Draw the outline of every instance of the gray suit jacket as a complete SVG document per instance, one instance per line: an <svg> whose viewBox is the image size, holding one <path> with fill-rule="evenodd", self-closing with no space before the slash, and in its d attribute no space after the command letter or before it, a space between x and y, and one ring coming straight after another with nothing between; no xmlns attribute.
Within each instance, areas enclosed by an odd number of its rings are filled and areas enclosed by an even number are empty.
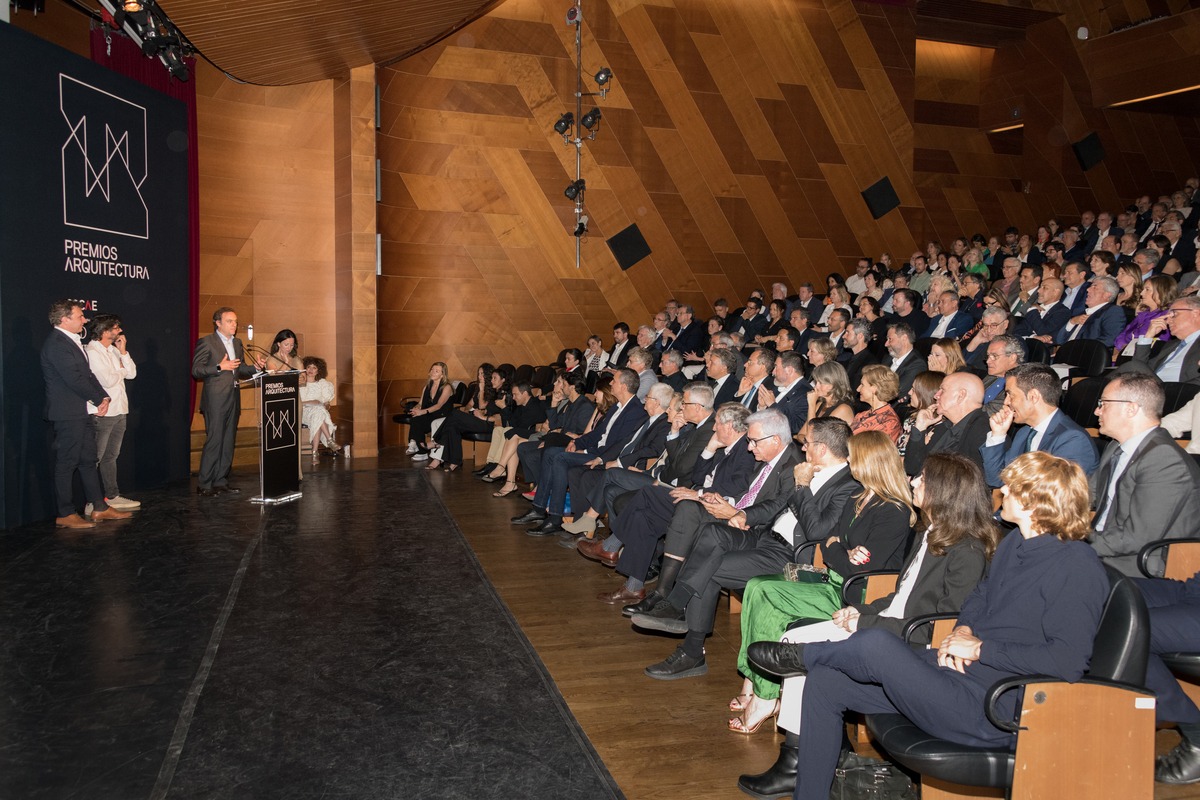
<svg viewBox="0 0 1200 800"><path fill-rule="evenodd" d="M1104 562L1132 578L1140 575L1137 565L1137 552L1148 543L1162 538L1200 537L1200 466L1174 440L1167 431L1160 427L1151 432L1141 443L1120 476L1103 531L1093 531L1090 538L1091 544ZM1116 455L1118 444L1114 441L1104 450L1096 472L1089 478L1094 510L1100 506L1104 489L1099 482L1111 471L1106 467ZM1151 559L1149 568L1160 577L1165 567L1162 556Z"/></svg>

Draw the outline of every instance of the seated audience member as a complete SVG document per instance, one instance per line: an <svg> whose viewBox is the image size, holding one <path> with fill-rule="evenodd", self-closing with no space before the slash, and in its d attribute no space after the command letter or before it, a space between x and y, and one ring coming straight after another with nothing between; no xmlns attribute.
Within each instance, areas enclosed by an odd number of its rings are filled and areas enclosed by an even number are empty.
<svg viewBox="0 0 1200 800"><path fill-rule="evenodd" d="M583 363L583 352L577 348L569 348L564 350L562 355L563 361L563 370L568 374L578 371L586 373Z"/></svg>
<svg viewBox="0 0 1200 800"><path fill-rule="evenodd" d="M1155 320L1166 316L1168 308L1178 296L1177 285L1173 278L1162 275L1156 275L1144 282L1139 308L1133 319L1117 336L1114 342L1114 355L1132 355L1136 346L1136 340L1144 338L1151 339L1147 334L1150 324ZM1165 329L1158 332L1157 338L1162 341L1168 341L1171 335Z"/></svg>
<svg viewBox="0 0 1200 800"><path fill-rule="evenodd" d="M810 380L813 387L808 393L809 420L794 437L798 443L803 444L807 437L807 433L814 420L827 417L834 417L848 423L854 419L853 394L849 387L844 368L835 361L825 363L814 368Z"/></svg>
<svg viewBox="0 0 1200 800"><path fill-rule="evenodd" d="M1117 254L1119 247L1111 251L1107 249L1094 251L1089 257L1088 264L1090 272L1095 276L1102 276L1115 277L1117 264Z"/></svg>
<svg viewBox="0 0 1200 800"><path fill-rule="evenodd" d="M489 387L482 396L473 398L465 410L454 410L433 437L443 448L443 459L433 458L425 469L436 470L444 466L446 472L455 472L462 465L462 435L469 433L490 433L493 427L501 422L501 412L511 401L509 381L510 377L506 370L499 368L492 370L490 363L480 366L480 379L485 373L490 375Z"/></svg>
<svg viewBox="0 0 1200 800"><path fill-rule="evenodd" d="M1137 340L1132 360L1121 366L1119 373L1140 372L1151 372L1167 383L1200 383L1200 296L1185 296L1172 301L1166 314L1150 323L1145 336ZM1165 342L1154 342L1164 330L1169 331L1172 338Z"/></svg>
<svg viewBox="0 0 1200 800"><path fill-rule="evenodd" d="M429 377L418 402L407 414L409 429L407 454L412 455L414 461L422 461L428 458L428 438L434 421L445 418L452 410L451 399L453 395L453 388L449 379L447 368L444 362L436 362L430 367Z"/></svg>
<svg viewBox="0 0 1200 800"><path fill-rule="evenodd" d="M724 348L733 354L735 361L735 366L732 373L738 382L744 374L744 368L747 356L743 351L746 342L738 332L732 334L722 334L716 337L713 348ZM708 377L703 371L698 377Z"/></svg>
<svg viewBox="0 0 1200 800"><path fill-rule="evenodd" d="M962 276L960 283L961 293L959 310L968 313L974 322L978 322L986 307L984 301L986 294L985 279L976 274L968 272Z"/></svg>
<svg viewBox="0 0 1200 800"><path fill-rule="evenodd" d="M1095 472L1098 461L1096 447L1087 431L1057 408L1062 395L1061 380L1050 366L1031 363L1014 366L1007 374L1006 395L1003 407L992 413L989 419L990 431L981 450L985 474L989 486L999 487L1002 469L1024 453L1039 450L1077 463L1089 477ZM1014 424L1021 426L1009 441L1008 436Z"/></svg>
<svg viewBox="0 0 1200 800"><path fill-rule="evenodd" d="M833 363L837 361L838 347L826 336L818 336L810 340L806 353L808 364L807 376L811 381L811 371L817 367L827 363Z"/></svg>
<svg viewBox="0 0 1200 800"><path fill-rule="evenodd" d="M1197 537L1200 533L1200 467L1159 424L1165 397L1161 382L1151 374L1131 373L1118 375L1105 386L1097 406L1100 433L1113 439L1101 454L1098 468L1091 478L1095 516L1089 541L1104 561L1132 578L1138 576L1137 554L1146 543L1166 538ZM1160 554L1151 557L1148 567L1161 576L1165 562Z"/></svg>
<svg viewBox="0 0 1200 800"><path fill-rule="evenodd" d="M773 371L774 389L768 388L766 383L760 385L758 403L760 410L773 407L785 414L788 420L792 435L798 433L808 417L807 391L811 388L803 378L803 359L797 352L779 353Z"/></svg>
<svg viewBox="0 0 1200 800"><path fill-rule="evenodd" d="M701 324L694 319L694 307L687 304L678 304L675 319L679 330L671 332L664 332L664 338L668 341L663 350L672 350L677 351L685 357L698 355L704 351L705 331Z"/></svg>
<svg viewBox="0 0 1200 800"><path fill-rule="evenodd" d="M609 358L605 370L612 373L626 365L629 350L637 344L629 341L629 325L624 322L618 322L613 328L613 337L614 343L613 347L609 352Z"/></svg>
<svg viewBox="0 0 1200 800"><path fill-rule="evenodd" d="M777 641L790 623L799 619L826 620L841 607L841 587L845 579L867 570L894 570L900 568L916 517L912 507L911 489L892 441L880 432L873 431L849 437L849 473L862 487L843 508L836 525L824 533L818 545L827 571L825 582L791 582L785 575L763 574L751 578L745 585L741 623L743 645L738 654L738 670L752 686L745 714L729 720L728 727L735 732L749 734L778 712L779 681L754 670L745 659L745 650L752 641ZM798 486L810 485L821 474L811 465L796 465L795 480Z"/></svg>
<svg viewBox="0 0 1200 800"><path fill-rule="evenodd" d="M480 478L485 482L491 483L504 479L505 483L501 490L494 493L494 497L504 497L512 493L517 488L516 475L520 460L518 448L530 440L540 440L554 430L560 430L570 415L574 414L577 420L573 432L577 435L583 432L595 405L584 392L586 379L577 373L569 376L560 371L555 378L550 396L543 402L545 410L543 420L531 429L525 429L514 426L504 431L503 449L491 470Z"/></svg>
<svg viewBox="0 0 1200 800"><path fill-rule="evenodd" d="M1026 264L1021 269L1019 275L1019 291L1016 299L1010 308L1011 314L1015 317L1023 316L1027 311L1039 303L1038 291L1042 281L1044 273L1041 265Z"/></svg>
<svg viewBox="0 0 1200 800"><path fill-rule="evenodd" d="M1048 344L1052 343L1056 334L1065 326L1072 316L1070 309L1062 301L1063 283L1057 279L1048 279L1041 286L1039 292L1039 303L1028 309L1024 316L1017 319L1012 331L1017 335L1036 338Z"/></svg>
<svg viewBox="0 0 1200 800"><path fill-rule="evenodd" d="M526 531L543 535L560 532L565 505L569 467L588 464L599 465L615 459L648 419L641 401L637 398L638 376L631 368L617 373L612 383L612 392L616 402L595 425L590 432L579 437L564 447L546 447L542 457L537 488L530 511L512 518L512 524L534 524ZM637 355L636 350L630 357L631 364Z"/></svg>
<svg viewBox="0 0 1200 800"><path fill-rule="evenodd" d="M845 640L858 630L882 629L900 636L910 619L928 614L958 612L965 598L984 576L989 559L995 551L1001 533L993 518L991 496L975 463L955 454L942 453L930 456L921 475L913 479L913 502L920 510L921 535L909 550L896 591L871 603L857 603L835 611L831 621L795 626L782 636L785 643L804 643ZM753 796L773 797L791 794L795 786L805 676L799 675L784 680L778 722L785 735L778 759L770 769L760 775L742 775L738 786ZM917 644L928 644L932 626L921 626L913 637ZM747 680L742 693L731 704L731 710L737 711L753 688Z"/></svg>
<svg viewBox="0 0 1200 800"><path fill-rule="evenodd" d="M1151 263L1157 258L1152 249L1145 253L1139 252L1132 264L1121 265L1118 269L1115 278L1118 288L1118 296L1114 302L1123 307L1135 313L1140 302L1141 291L1145 280L1154 275ZM1140 271L1147 269L1147 273L1144 277Z"/></svg>
<svg viewBox="0 0 1200 800"><path fill-rule="evenodd" d="M654 348L656 333L653 328L644 325L639 327L636 337L636 346L646 351L651 357L651 369L657 368L658 361L662 352ZM626 366L628 366L628 355L626 358Z"/></svg>
<svg viewBox="0 0 1200 800"><path fill-rule="evenodd" d="M276 335L270 348L270 353L265 365L267 371L274 372L305 369L303 363L297 352L297 336L291 329L282 329Z"/></svg>
<svg viewBox="0 0 1200 800"><path fill-rule="evenodd" d="M730 348L718 347L710 350L706 355L706 371L709 382L713 387L715 394L715 405L719 406L734 399L738 388L738 380L735 376L736 366L736 358Z"/></svg>
<svg viewBox="0 0 1200 800"><path fill-rule="evenodd" d="M713 302L713 314L722 321L723 330L729 332L738 321L738 316L730 313L730 308L727 298L721 297Z"/></svg>
<svg viewBox="0 0 1200 800"><path fill-rule="evenodd" d="M630 351L627 361L627 369L632 370L638 379L638 387L636 393L638 401L644 401L651 387L658 382L654 370L654 357L651 351L640 346Z"/></svg>
<svg viewBox="0 0 1200 800"><path fill-rule="evenodd" d="M907 324L914 331L925 331L929 325L929 318L922 309L922 303L920 295L911 289L897 289L893 297L893 312L888 318L889 324L900 322Z"/></svg>
<svg viewBox="0 0 1200 800"><path fill-rule="evenodd" d="M766 327L758 334L747 341L762 346L773 345L775 337L781 328L789 323L786 317L786 301L774 299L768 305L768 322Z"/></svg>
<svg viewBox="0 0 1200 800"><path fill-rule="evenodd" d="M933 406L920 409L917 413L904 455L907 474L914 476L920 473L926 456L935 452L958 452L982 467L982 457L980 451L989 430L989 419L983 408L984 387L981 380L971 373L959 372L944 377Z"/></svg>
<svg viewBox="0 0 1200 800"><path fill-rule="evenodd" d="M867 342L877 340L882 341L886 335L886 328L890 321L883 317L879 302L870 296L862 296L857 302L859 313L855 319L865 320L869 325Z"/></svg>
<svg viewBox="0 0 1200 800"><path fill-rule="evenodd" d="M871 323L865 318L860 317L851 321L843 335L843 343L846 348L839 357L839 361L844 365L851 390L857 391L864 370L867 366L876 364L878 360L868 346L873 336Z"/></svg>
<svg viewBox="0 0 1200 800"><path fill-rule="evenodd" d="M1038 673L1071 682L1079 680L1086 669L1109 589L1109 581L1096 555L1080 540L1088 534L1087 479L1077 466L1044 453L1027 453L1006 469L1002 516L1019 527L1000 542L987 577L964 599L954 631L934 650L914 650L890 630L861 630L842 642L796 644L758 641L750 645L747 659L755 669L785 678L807 674L803 692L803 735L800 739L795 797L801 800L827 800L842 743L845 710L892 714L919 707L921 728L932 736L975 747L1012 748L1014 735L993 726L985 714L984 696L995 683L1017 674ZM996 701L998 717L1014 719L1019 692L1007 692ZM1004 657L1016 648L1022 654L1019 660ZM989 642L1002 642L1004 646L989 648Z"/></svg>
<svg viewBox="0 0 1200 800"><path fill-rule="evenodd" d="M1156 781L1169 784L1190 784L1200 781L1200 712L1161 659L1161 654L1200 651L1200 572L1185 581L1143 578L1135 580L1148 606L1150 622L1150 654L1145 682L1147 687L1156 697L1156 722L1176 722L1182 739L1174 749L1157 759L1154 776Z"/></svg>
<svg viewBox="0 0 1200 800"><path fill-rule="evenodd" d="M775 389L771 377L777 358L776 353L766 348L757 348L746 361L743 377L738 386L733 400L746 408L752 413L758 410L760 397L759 388L765 385L770 390Z"/></svg>
<svg viewBox="0 0 1200 800"><path fill-rule="evenodd" d="M1161 426L1177 439L1185 438L1185 435L1190 434L1190 438L1185 449L1189 454L1200 455L1200 411L1200 394L1177 411L1162 418Z"/></svg>
<svg viewBox="0 0 1200 800"><path fill-rule="evenodd" d="M609 355L603 348L600 336L593 334L587 339L587 348L583 354L583 362L586 374L599 373L605 369L609 360Z"/></svg>
<svg viewBox="0 0 1200 800"><path fill-rule="evenodd" d="M1010 315L1007 309L1001 308L988 308L982 315L977 332L970 339L963 354L964 359L969 367L978 369L987 367L986 358L988 350L988 344L997 338L1010 332Z"/></svg>
<svg viewBox="0 0 1200 800"><path fill-rule="evenodd" d="M664 333L669 332L671 320L669 313L665 309L656 313L652 321L652 326L650 329L653 335L653 340L647 349L660 353L665 349L667 342Z"/></svg>
<svg viewBox="0 0 1200 800"><path fill-rule="evenodd" d="M931 346L927 365L929 370L945 374L950 374L967 369L959 343L956 339L944 338L933 342Z"/></svg>
<svg viewBox="0 0 1200 800"><path fill-rule="evenodd" d="M670 386L673 391L677 392L681 391L687 379L682 371L683 363L683 356L679 351L673 350L664 351L660 364L660 382Z"/></svg>
<svg viewBox="0 0 1200 800"><path fill-rule="evenodd" d="M804 282L798 285L796 300L792 302L789 308L789 319L792 325L801 331L791 315L797 310L803 310L806 314L806 319L811 320L818 319L823 309L823 298L815 294L813 285L809 282Z"/></svg>
<svg viewBox="0 0 1200 800"><path fill-rule="evenodd" d="M817 421L812 427L807 448L807 467L797 472L798 455L789 438L786 420L780 413L767 410L750 416L747 437L757 460L763 465L746 494L736 503L706 493L702 499L711 514L723 522L704 524L671 592L655 608L631 617L637 627L686 634L683 644L664 660L645 669L647 676L661 680L672 680L706 673L704 641L711 630L719 596L723 588L741 588L754 576L779 572L794 556L795 547L809 540L823 540L834 527L850 497L861 489L847 469L849 429L844 422L831 418ZM819 472L829 471L814 493L809 486L796 491L796 477L811 481Z"/></svg>
<svg viewBox="0 0 1200 800"><path fill-rule="evenodd" d="M922 338L959 338L973 327L974 321L970 314L959 311L959 295L952 290L945 290L938 297L937 307L938 315L932 319Z"/></svg>
<svg viewBox="0 0 1200 800"><path fill-rule="evenodd" d="M118 316L98 313L89 326L91 338L85 348L90 369L110 400L105 415L96 414L97 407L89 403L88 410L94 417L98 471L106 502L110 507L126 511L140 508L141 502L122 497L119 486L117 464L128 422L129 402L125 381L137 378L137 366L127 349L127 341ZM85 516L90 516L94 509L91 503L85 506Z"/></svg>
<svg viewBox="0 0 1200 800"><path fill-rule="evenodd" d="M847 278L844 285L849 292L854 295L863 295L867 290L866 277L871 269L872 263L870 259L866 257L861 257L857 260L855 273Z"/></svg>
<svg viewBox="0 0 1200 800"><path fill-rule="evenodd" d="M983 377L985 410L990 414L1002 407L1004 403L1006 386L1006 376L1011 369L1024 362L1025 358L1024 346L1021 340L1014 336L998 336L988 346L986 360L988 373Z"/></svg>
<svg viewBox="0 0 1200 800"><path fill-rule="evenodd" d="M909 285L910 289L919 295L924 295L929 289L931 285L932 273L929 272L927 257L924 253L914 252L910 258L910 262L913 272Z"/></svg>
<svg viewBox="0 0 1200 800"><path fill-rule="evenodd" d="M829 318L833 311L840 310L845 311L847 320L853 316L850 293L846 289L844 285L836 285L831 288L825 301L825 305L821 316L815 326L820 330L828 330Z"/></svg>
<svg viewBox="0 0 1200 800"><path fill-rule="evenodd" d="M992 290L1000 289L1006 297L1006 308L1011 309L1020 292L1019 275L1021 264L1020 259L1014 256L1004 258L1002 266L1002 278L993 285Z"/></svg>
<svg viewBox="0 0 1200 800"><path fill-rule="evenodd" d="M1096 277L1090 282L1086 298L1087 310L1085 314L1073 317L1068 323L1055 337L1055 343L1060 345L1066 342L1081 339L1090 339L1099 341L1106 347L1112 347L1116 337L1126 325L1126 317L1123 309L1114 302L1117 295L1117 282L1110 278Z"/></svg>
<svg viewBox="0 0 1200 800"><path fill-rule="evenodd" d="M308 356L302 362L307 378L306 382L300 386L299 397L301 408L303 426L308 429L312 454L312 463L317 464L321 445L335 453L338 449L335 438L336 426L333 422L328 409L336 394L334 386L327 378L327 367L324 359Z"/></svg>
<svg viewBox="0 0 1200 800"><path fill-rule="evenodd" d="M739 332L745 337L746 341L752 341L767 326L767 321L760 313L762 306L762 300L751 296L747 301L745 307L736 323L729 329L729 333Z"/></svg>
<svg viewBox="0 0 1200 800"><path fill-rule="evenodd" d="M827 329L827 337L835 347L839 355L843 348L842 338L847 325L852 318L850 313L842 309L835 309L830 313Z"/></svg>
<svg viewBox="0 0 1200 800"><path fill-rule="evenodd" d="M547 430L536 440L530 438L516 445L517 464L504 465L508 476L514 478L518 464L527 482L536 485L539 477L542 457L547 447L565 447L580 436L589 433L616 401L611 388L614 376L608 375L601 376L591 394L586 393L586 380L578 373L568 376L560 371L559 376L563 384L562 391L570 402L563 408L549 410L547 414ZM533 492L526 494L527 499L532 499ZM552 405L556 402L552 396Z"/></svg>
<svg viewBox="0 0 1200 800"><path fill-rule="evenodd" d="M716 410L712 432L689 477L673 487L661 481L614 499L609 505L612 534L601 542L580 541L576 548L586 557L616 568L616 572L628 576L624 588L630 592L642 591L660 540L664 540L664 556L656 589L643 600L622 609L625 616L649 610L670 593L680 569L690 553L702 524L716 519L701 500L706 493L714 493L722 497L739 498L745 494L757 470L757 463L745 438L748 414L745 408L734 403L728 403Z"/></svg>
<svg viewBox="0 0 1200 800"><path fill-rule="evenodd" d="M493 482L507 476L504 486L493 496L504 497L518 489L515 479L515 468L517 464L517 448L521 442L529 440L535 433L538 427L546 422L548 402L533 396L529 383L518 383L513 385L511 394L512 400L501 412L501 423L493 429L493 450L489 451L488 463L474 473L486 482ZM509 468L513 471L509 477Z"/></svg>
<svg viewBox="0 0 1200 800"><path fill-rule="evenodd" d="M898 443L902 430L902 424L891 403L898 396L899 384L898 376L888 368L881 365L870 365L864 369L858 392L861 401L869 407L856 415L851 423L851 430L855 434L871 430L881 431L890 438L893 443Z"/></svg>
<svg viewBox="0 0 1200 800"><path fill-rule="evenodd" d="M1084 313L1086 306L1086 294L1088 286L1088 275L1086 267L1080 261L1072 261L1064 266L1062 282L1064 288L1061 301L1069 310L1071 317ZM1041 302L1045 303L1045 298L1041 297Z"/></svg>
<svg viewBox="0 0 1200 800"><path fill-rule="evenodd" d="M900 384L898 392L901 396L908 392L916 375L927 369L927 363L914 348L916 337L914 331L902 322L889 325L885 343L892 362L886 365L898 376Z"/></svg>
<svg viewBox="0 0 1200 800"><path fill-rule="evenodd" d="M796 308L789 316L789 326L793 332L791 336L793 343L793 349L803 353L807 348L807 342L817 334L810 327L811 318L808 311L803 308Z"/></svg>
<svg viewBox="0 0 1200 800"><path fill-rule="evenodd" d="M796 349L797 334L794 329L789 326L784 326L779 330L774 339L774 352L782 352Z"/></svg>

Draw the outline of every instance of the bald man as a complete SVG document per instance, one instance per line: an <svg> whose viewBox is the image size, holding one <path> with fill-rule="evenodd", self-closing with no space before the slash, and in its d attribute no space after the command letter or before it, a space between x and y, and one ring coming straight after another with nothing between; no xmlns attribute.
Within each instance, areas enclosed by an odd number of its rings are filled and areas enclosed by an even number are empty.
<svg viewBox="0 0 1200 800"><path fill-rule="evenodd" d="M940 452L955 452L969 458L983 468L982 449L990 429L989 419L983 407L984 389L982 380L975 375L964 371L947 375L935 396L935 402L931 407L921 409L918 413L905 455L905 470L911 477L920 474L928 454Z"/></svg>

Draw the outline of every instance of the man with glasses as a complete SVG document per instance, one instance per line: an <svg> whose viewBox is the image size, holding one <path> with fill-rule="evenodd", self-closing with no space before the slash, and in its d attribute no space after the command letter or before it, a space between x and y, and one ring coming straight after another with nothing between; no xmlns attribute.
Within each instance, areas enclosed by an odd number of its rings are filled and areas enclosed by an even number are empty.
<svg viewBox="0 0 1200 800"><path fill-rule="evenodd" d="M986 357L989 343L997 338L1010 332L1010 315L1007 309L997 306L987 307L982 315L981 324L977 332L967 345L963 354L967 365L974 368L987 367Z"/></svg>
<svg viewBox="0 0 1200 800"><path fill-rule="evenodd" d="M1200 383L1200 297L1188 296L1175 299L1168 308L1167 314L1152 321L1146 333L1136 341L1133 359L1120 368L1120 373L1151 372L1165 383ZM1172 338L1165 342L1158 341L1157 336L1164 330L1169 330Z"/></svg>
<svg viewBox="0 0 1200 800"><path fill-rule="evenodd" d="M1118 283L1113 279L1106 277L1096 277L1090 282L1086 296L1086 313L1072 317L1066 326L1056 335L1055 343L1060 345L1068 341L1083 339L1099 340L1105 347L1112 348L1116 337L1125 328L1126 320L1124 310L1115 303L1119 293Z"/></svg>
<svg viewBox="0 0 1200 800"><path fill-rule="evenodd" d="M1005 335L997 337L988 345L986 353L987 376L983 379L984 391L983 403L985 412L990 415L994 413L1004 406L1008 372L1025 361L1024 345L1018 337Z"/></svg>
<svg viewBox="0 0 1200 800"><path fill-rule="evenodd" d="M645 673L654 679L673 680L706 673L704 642L711 629L721 591L725 588L743 588L752 577L778 572L795 557L795 548L808 540L825 536L835 525L846 502L860 488L847 469L849 426L835 418L814 419L806 447L808 461L800 466L785 416L769 409L750 416L747 440L762 467L746 494L736 502L707 495L701 500L718 520L701 528L695 544L669 596L650 611L632 616L635 625L647 629L686 635L683 644L663 661L647 667Z"/></svg>
<svg viewBox="0 0 1200 800"><path fill-rule="evenodd" d="M1200 467L1159 424L1165 397L1162 384L1154 375L1134 373L1116 376L1105 387L1096 408L1100 433L1113 439L1103 453L1097 470L1089 480L1095 514L1090 541L1102 560L1130 577L1139 577L1138 554L1143 546L1158 539L1200 536ZM1165 565L1161 551L1150 558L1147 566L1153 574L1161 576Z"/></svg>

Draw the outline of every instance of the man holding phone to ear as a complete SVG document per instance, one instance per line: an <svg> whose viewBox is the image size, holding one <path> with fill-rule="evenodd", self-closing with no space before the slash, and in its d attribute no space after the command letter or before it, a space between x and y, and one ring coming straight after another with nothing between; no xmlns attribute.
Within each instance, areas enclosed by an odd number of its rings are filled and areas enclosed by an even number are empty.
<svg viewBox="0 0 1200 800"><path fill-rule="evenodd" d="M136 365L129 353L120 318L110 314L99 314L91 322L89 328L91 339L86 348L90 368L110 399L108 413L95 418L98 467L106 501L109 506L126 511L140 508L141 502L123 497L118 486L117 463L126 429L129 405L124 381L136 378ZM89 403L88 412L95 415L97 407ZM91 504L87 505L85 513L91 514Z"/></svg>

